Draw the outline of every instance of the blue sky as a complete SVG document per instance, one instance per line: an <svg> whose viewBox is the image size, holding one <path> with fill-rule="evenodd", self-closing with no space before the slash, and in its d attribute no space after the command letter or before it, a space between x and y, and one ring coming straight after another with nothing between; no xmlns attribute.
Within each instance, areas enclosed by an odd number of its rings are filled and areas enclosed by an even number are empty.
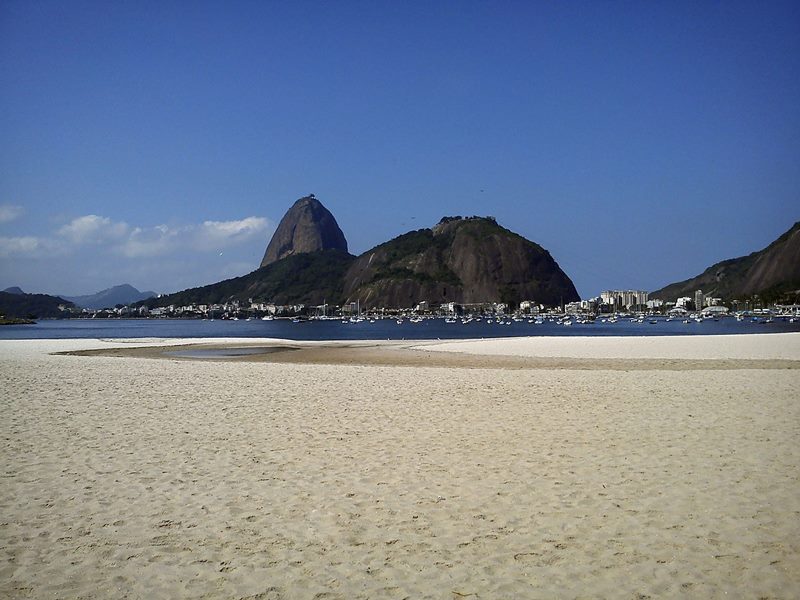
<svg viewBox="0 0 800 600"><path fill-rule="evenodd" d="M257 267L274 227L295 199L313 192L335 215L355 254L411 229L433 226L444 215L487 215L548 249L586 298L606 288L653 289L697 274L713 262L759 250L788 229L800 216L800 2L56 2L6 1L0 7L0 285L17 285L30 292L82 294L127 281L140 289L168 292L245 273Z"/></svg>

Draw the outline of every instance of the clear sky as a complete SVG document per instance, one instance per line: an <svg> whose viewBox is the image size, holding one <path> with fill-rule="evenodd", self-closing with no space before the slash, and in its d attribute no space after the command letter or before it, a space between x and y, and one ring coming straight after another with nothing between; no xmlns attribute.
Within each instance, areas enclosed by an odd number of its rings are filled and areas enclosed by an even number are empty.
<svg viewBox="0 0 800 600"><path fill-rule="evenodd" d="M0 12L0 289L17 284L28 292L83 294L126 282L142 290L169 292L246 273L257 267L277 222L296 199L312 192L334 213L355 255L410 229L433 226L444 215L485 215L547 248L586 298L608 288L652 289L695 275L714 262L762 249L800 219L800 4L796 2L412 2L52 2L4 0Z"/></svg>

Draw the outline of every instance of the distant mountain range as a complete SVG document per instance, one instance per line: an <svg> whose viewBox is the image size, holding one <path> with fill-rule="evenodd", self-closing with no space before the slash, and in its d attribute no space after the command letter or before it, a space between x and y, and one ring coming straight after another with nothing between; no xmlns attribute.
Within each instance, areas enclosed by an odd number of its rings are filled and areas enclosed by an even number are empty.
<svg viewBox="0 0 800 600"><path fill-rule="evenodd" d="M250 299L279 304L339 304L359 302L362 307L409 308L424 300L434 305L448 302L465 303L486 303L500 301L515 305L526 299L549 306L579 300L575 286L547 251L540 246L500 226L490 217L445 217L435 227L407 233L355 257L347 252L347 242L332 214L312 195L298 200L285 215L269 244L260 268L245 276L148 300L144 304L154 306L218 303L234 299L246 302Z"/></svg>
<svg viewBox="0 0 800 600"><path fill-rule="evenodd" d="M128 305L156 296L153 291L141 292L129 284L122 284L98 292L94 294L78 296L60 296L81 308L94 309L113 308L118 305Z"/></svg>
<svg viewBox="0 0 800 600"><path fill-rule="evenodd" d="M28 319L43 318L58 318L66 314L58 308L61 304L67 308L74 306L71 302L59 297L42 294L26 294L17 286L4 289L0 294L0 316Z"/></svg>
<svg viewBox="0 0 800 600"><path fill-rule="evenodd" d="M766 302L783 299L793 301L793 297L800 291L800 222L797 222L786 232L764 249L742 257L730 259L714 264L699 275L687 280L671 284L650 293L650 297L674 302L678 297L692 296L699 288L704 294L723 298L727 300L742 299L758 295Z"/></svg>
<svg viewBox="0 0 800 600"><path fill-rule="evenodd" d="M27 294L18 286L8 287L0 293L0 313L9 316L25 318L53 318L64 316L63 312L58 309L59 304L66 307L95 309L112 308L118 305L127 305L156 296L154 292L141 292L129 284L122 284L99 292L95 294L80 296L55 296L44 294Z"/></svg>

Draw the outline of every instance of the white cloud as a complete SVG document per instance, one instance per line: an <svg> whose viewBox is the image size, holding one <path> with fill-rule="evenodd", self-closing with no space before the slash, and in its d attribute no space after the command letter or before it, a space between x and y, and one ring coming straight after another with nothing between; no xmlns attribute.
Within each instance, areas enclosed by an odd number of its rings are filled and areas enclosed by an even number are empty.
<svg viewBox="0 0 800 600"><path fill-rule="evenodd" d="M161 256L186 249L195 252L216 252L220 249L241 244L264 232L269 227L269 220L259 217L248 217L240 220L228 221L206 221L198 225L193 224L177 227L162 225L149 228L133 228L115 249L128 258Z"/></svg>
<svg viewBox="0 0 800 600"><path fill-rule="evenodd" d="M14 236L0 236L0 270L7 280L13 276L12 283L33 289L48 290L53 293L88 293L123 282L128 282L159 291L173 291L243 274L257 268L267 242L268 232L275 226L267 218L251 216L238 220L138 226L104 216L91 214L78 217L46 233Z"/></svg>
<svg viewBox="0 0 800 600"><path fill-rule="evenodd" d="M20 258L32 258L51 257L55 254L64 254L67 250L60 241L44 237L30 236L0 236L0 258L7 258L12 256Z"/></svg>
<svg viewBox="0 0 800 600"><path fill-rule="evenodd" d="M59 229L58 234L76 244L99 243L122 239L129 234L130 227L125 222L113 222L109 218L91 214L76 218Z"/></svg>
<svg viewBox="0 0 800 600"><path fill-rule="evenodd" d="M139 258L159 256L165 255L180 248L180 235L183 229L172 229L165 225L160 225L145 229L138 227L132 230L125 240L115 248L126 258Z"/></svg>
<svg viewBox="0 0 800 600"><path fill-rule="evenodd" d="M245 241L265 231L270 222L265 218L251 216L240 220L228 221L206 221L197 229L196 239L199 244L214 244L218 246L234 244Z"/></svg>
<svg viewBox="0 0 800 600"><path fill-rule="evenodd" d="M24 212L23 207L16 205L4 204L0 204L0 223L5 223L10 222L16 219L21 216Z"/></svg>
<svg viewBox="0 0 800 600"><path fill-rule="evenodd" d="M31 236L11 237L0 236L0 257L19 256L36 256L42 248L44 242L39 238Z"/></svg>

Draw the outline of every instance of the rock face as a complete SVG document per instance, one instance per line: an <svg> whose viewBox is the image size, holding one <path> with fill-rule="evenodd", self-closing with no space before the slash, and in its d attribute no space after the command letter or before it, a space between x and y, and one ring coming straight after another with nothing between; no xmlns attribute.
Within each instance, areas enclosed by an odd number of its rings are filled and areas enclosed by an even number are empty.
<svg viewBox="0 0 800 600"><path fill-rule="evenodd" d="M448 302L475 304L500 301L515 305L524 300L550 305L578 300L579 296L572 282L544 248L500 226L491 218L467 218L455 217L444 219L432 229L423 229L400 236L365 253L356 260L345 275L344 290L346 302L360 301L362 307L412 307L421 301L437 304Z"/></svg>
<svg viewBox="0 0 800 600"><path fill-rule="evenodd" d="M680 282L671 284L651 293L651 297L671 301L683 296L690 296L700 288L705 294L730 299L743 298L756 294L769 297L776 297L785 292L800 288L800 221L765 249L746 256L723 261L712 266L696 277Z"/></svg>
<svg viewBox="0 0 800 600"><path fill-rule="evenodd" d="M279 223L278 227L268 245L260 266L264 267L291 255L302 253L309 253L325 250L337 250L347 253L347 243L344 235L333 216L312 194L296 201Z"/></svg>

